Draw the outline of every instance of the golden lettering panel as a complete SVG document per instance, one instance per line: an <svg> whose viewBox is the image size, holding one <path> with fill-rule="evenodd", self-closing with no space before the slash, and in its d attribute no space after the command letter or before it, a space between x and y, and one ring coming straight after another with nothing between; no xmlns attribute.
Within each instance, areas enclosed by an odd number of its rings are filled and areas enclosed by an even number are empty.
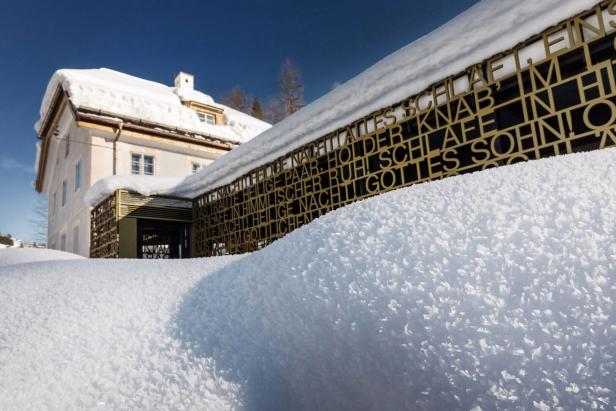
<svg viewBox="0 0 616 411"><path fill-rule="evenodd" d="M577 151L599 149L616 144L616 56L614 40L616 29L616 1L601 3L594 8L557 25L513 48L432 86L423 92L363 118L255 170L230 184L201 195L193 201L193 240L195 257L254 251L283 236L298 227L340 206L397 188L467 172Z"/></svg>

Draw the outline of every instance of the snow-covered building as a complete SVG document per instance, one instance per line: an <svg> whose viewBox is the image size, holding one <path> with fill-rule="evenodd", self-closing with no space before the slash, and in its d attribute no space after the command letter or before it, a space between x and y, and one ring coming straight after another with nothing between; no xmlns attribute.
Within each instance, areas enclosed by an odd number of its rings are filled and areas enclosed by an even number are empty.
<svg viewBox="0 0 616 411"><path fill-rule="evenodd" d="M214 101L212 97L194 89L194 77L182 72L178 74L172 87L139 78L109 69L62 69L54 73L47 87L40 110L40 118L34 127L40 140L38 144L36 191L45 193L49 199L48 247L89 256L90 232L90 208L83 199L87 189L99 180L107 176L130 175L147 175L173 177L182 177L196 172L233 148L249 140L269 128L269 124Z"/></svg>
<svg viewBox="0 0 616 411"><path fill-rule="evenodd" d="M336 208L402 187L494 167L563 154L616 146L616 0L542 0L483 0L438 29L394 53L260 135L207 166L203 171L171 185L142 184L142 179L106 182L90 198L101 218L95 232L111 246L98 249L94 256L117 257L116 225L106 226L115 210L110 205L122 201L116 192L114 201L108 188L129 190L148 195L174 195L193 199L192 256L205 256L242 253L257 250ZM117 222L123 215L115 214Z"/></svg>

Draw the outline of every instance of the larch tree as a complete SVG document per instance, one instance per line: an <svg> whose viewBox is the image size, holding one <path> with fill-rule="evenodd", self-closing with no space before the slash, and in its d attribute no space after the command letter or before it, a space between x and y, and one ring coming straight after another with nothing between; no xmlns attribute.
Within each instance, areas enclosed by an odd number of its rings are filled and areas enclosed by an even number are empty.
<svg viewBox="0 0 616 411"><path fill-rule="evenodd" d="M301 80L301 73L289 57L282 64L278 80L278 99L281 105L285 117L289 116L300 109L304 106L303 91L304 93L304 86Z"/></svg>
<svg viewBox="0 0 616 411"><path fill-rule="evenodd" d="M264 116L266 121L267 121L271 124L275 124L279 122L286 117L282 104L278 98L270 98L267 102L265 108Z"/></svg>
<svg viewBox="0 0 616 411"><path fill-rule="evenodd" d="M241 112L248 113L248 100L246 96L239 85L235 85L232 89L229 94L221 97L221 102L226 105Z"/></svg>

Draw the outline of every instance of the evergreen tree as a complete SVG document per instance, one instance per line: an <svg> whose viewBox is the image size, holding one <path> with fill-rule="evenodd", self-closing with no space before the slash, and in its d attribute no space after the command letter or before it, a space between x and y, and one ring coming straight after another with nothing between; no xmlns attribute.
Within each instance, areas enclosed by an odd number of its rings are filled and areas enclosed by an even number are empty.
<svg viewBox="0 0 616 411"><path fill-rule="evenodd" d="M255 97L252 102L251 109L251 115L256 118L262 120L264 119L264 114L260 103L257 97Z"/></svg>

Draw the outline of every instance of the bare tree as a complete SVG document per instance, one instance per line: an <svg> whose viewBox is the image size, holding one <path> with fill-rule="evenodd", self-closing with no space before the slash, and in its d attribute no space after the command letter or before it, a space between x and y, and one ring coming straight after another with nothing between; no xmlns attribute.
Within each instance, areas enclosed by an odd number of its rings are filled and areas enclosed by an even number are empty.
<svg viewBox="0 0 616 411"><path fill-rule="evenodd" d="M226 105L241 112L248 113L248 100L246 96L239 85L235 85L232 89L229 94L221 97L221 102Z"/></svg>
<svg viewBox="0 0 616 411"><path fill-rule="evenodd" d="M30 221L34 234L33 240L38 243L43 243L44 245L47 241L48 229L48 204L47 200L44 195L40 194L37 197L33 207L33 212Z"/></svg>
<svg viewBox="0 0 616 411"><path fill-rule="evenodd" d="M284 110L278 98L273 99L269 99L266 104L265 109L264 116L266 121L267 121L271 124L275 124L279 122L286 117Z"/></svg>
<svg viewBox="0 0 616 411"><path fill-rule="evenodd" d="M283 108L285 117L290 115L302 108L304 105L303 95L304 87L301 81L301 74L299 70L291 60L288 57L282 64L278 81L278 87L279 91L278 98Z"/></svg>

